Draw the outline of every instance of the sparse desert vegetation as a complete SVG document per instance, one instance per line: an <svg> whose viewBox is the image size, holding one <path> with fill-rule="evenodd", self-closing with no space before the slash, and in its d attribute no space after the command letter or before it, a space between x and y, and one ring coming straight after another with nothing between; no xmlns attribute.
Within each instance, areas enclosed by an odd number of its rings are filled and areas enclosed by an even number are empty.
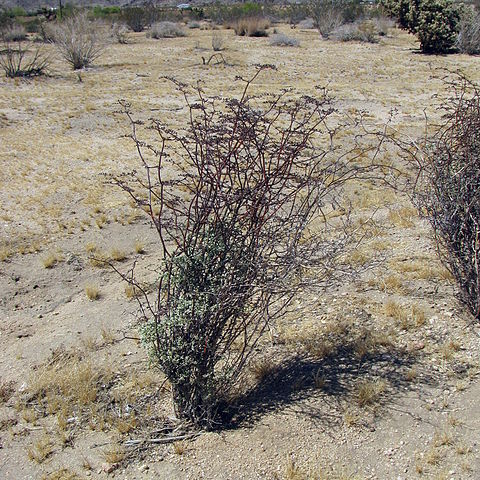
<svg viewBox="0 0 480 480"><path fill-rule="evenodd" d="M0 313L0 477L7 479L159 478L318 479L458 478L472 480L479 478L480 378L478 258L478 87L480 77L476 7L460 10L448 1L385 2L384 7L320 0L303 5L216 4L182 10L139 6L78 9L68 5L60 12L35 15L18 8L0 11L0 95L0 197ZM257 222L269 205L278 207L266 223ZM83 43L73 51L71 21ZM384 17L388 9L402 28ZM448 28L431 27L439 17ZM291 196L272 201L272 192ZM9 61L19 74L8 75ZM281 168L294 158L287 175ZM221 52L207 63L208 53Z"/></svg>

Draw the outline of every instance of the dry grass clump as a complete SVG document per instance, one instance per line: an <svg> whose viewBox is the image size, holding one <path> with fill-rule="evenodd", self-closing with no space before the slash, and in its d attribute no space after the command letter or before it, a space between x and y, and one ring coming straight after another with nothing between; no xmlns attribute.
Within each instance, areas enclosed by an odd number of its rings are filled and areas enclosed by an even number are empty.
<svg viewBox="0 0 480 480"><path fill-rule="evenodd" d="M111 368L97 359L95 363L83 350L67 350L60 348L53 352L49 361L35 371L28 388L19 401L18 408L23 408L22 415L32 410L32 417L28 423L41 424L43 417L54 415L56 420L58 438L56 443L64 446L72 443L76 434L86 427L99 431L114 431L121 435L127 434L146 421L148 411L143 413L141 405L145 405L145 398L150 399L153 392L158 392L159 378L148 371L142 372L131 370L123 374L113 372ZM47 447L49 443L43 441L32 449L32 459L39 461L49 455ZM123 454L114 449L110 452L111 463L118 463Z"/></svg>
<svg viewBox="0 0 480 480"><path fill-rule="evenodd" d="M144 244L140 240L136 240L134 246L135 252L138 254L144 254L145 252L145 248Z"/></svg>
<svg viewBox="0 0 480 480"><path fill-rule="evenodd" d="M355 392L355 398L356 402L360 407L364 407L371 406L378 402L381 398L385 391L387 386L386 382L379 380L373 381L361 381L357 386Z"/></svg>
<svg viewBox="0 0 480 480"><path fill-rule="evenodd" d="M270 27L270 23L267 19L260 17L247 17L236 20L232 25L235 34L239 36L258 37L267 37L268 33L267 29Z"/></svg>
<svg viewBox="0 0 480 480"><path fill-rule="evenodd" d="M408 330L425 324L426 320L425 312L419 307L415 305L408 306L404 306L392 300L390 300L385 303L384 310L385 315L395 320L396 324L403 330Z"/></svg>
<svg viewBox="0 0 480 480"><path fill-rule="evenodd" d="M54 446L52 441L47 435L43 435L40 439L36 440L30 448L28 449L27 454L29 459L39 464L43 463L47 458L51 456L54 451Z"/></svg>
<svg viewBox="0 0 480 480"><path fill-rule="evenodd" d="M183 441L178 441L173 443L173 447L175 454L179 455L180 456L184 454L187 450L187 443Z"/></svg>
<svg viewBox="0 0 480 480"><path fill-rule="evenodd" d="M124 447L118 444L115 444L103 451L103 456L106 462L113 465L120 463L125 459L126 453Z"/></svg>
<svg viewBox="0 0 480 480"><path fill-rule="evenodd" d="M271 376L275 369L275 365L271 359L266 358L262 358L254 362L250 366L250 370L256 382L260 383L261 382Z"/></svg>
<svg viewBox="0 0 480 480"><path fill-rule="evenodd" d="M63 261L63 257L61 253L59 252L48 252L43 256L41 260L44 267L44 268L48 269L52 268L58 264L59 262Z"/></svg>
<svg viewBox="0 0 480 480"><path fill-rule="evenodd" d="M212 49L215 51L220 51L224 50L225 46L225 41L224 37L221 33L217 31L213 31L212 36L211 45L212 43Z"/></svg>
<svg viewBox="0 0 480 480"><path fill-rule="evenodd" d="M166 21L153 24L150 31L147 34L147 36L156 39L164 38L168 38L185 37L186 33L180 25L173 22Z"/></svg>
<svg viewBox="0 0 480 480"><path fill-rule="evenodd" d="M278 341L287 345L296 351L302 350L309 355L317 359L322 359L334 355L340 349L349 349L358 359L362 359L370 355L374 355L383 349L389 349L392 343L388 335L381 330L375 331L356 325L349 321L332 319L331 322L324 324L314 321L306 321L298 325L286 327L280 327Z"/></svg>
<svg viewBox="0 0 480 480"><path fill-rule="evenodd" d="M85 288L85 293L88 299L92 301L94 300L98 300L100 297L100 292L99 288L95 285L87 285Z"/></svg>
<svg viewBox="0 0 480 480"><path fill-rule="evenodd" d="M116 247L113 247L110 253L110 258L111 260L121 262L127 259L127 253L122 250Z"/></svg>

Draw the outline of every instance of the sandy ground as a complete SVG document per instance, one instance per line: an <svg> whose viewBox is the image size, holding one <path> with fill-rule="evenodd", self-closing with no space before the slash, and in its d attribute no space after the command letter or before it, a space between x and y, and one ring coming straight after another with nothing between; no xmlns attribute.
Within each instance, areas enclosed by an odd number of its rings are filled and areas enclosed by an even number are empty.
<svg viewBox="0 0 480 480"><path fill-rule="evenodd" d="M376 224L354 261L369 265L369 260L381 256L361 276L314 297L297 299L296 312L265 344L262 356L275 366L241 404L234 425L171 445L127 447L124 441L155 436L154 427L171 414L168 392L160 388L162 376L149 367L143 347L136 340L136 304L121 278L109 268L96 265L91 256L107 257L123 272L138 258L140 275L151 279L159 250L156 234L142 214L134 209L124 193L109 185L104 174L117 174L139 166L133 146L123 135L129 133L127 120L117 113L119 98L129 101L140 118L159 117L175 126L182 124L182 101L163 75L189 82L202 81L207 94L231 96L240 91L235 75L251 75L259 63L275 64L278 70L264 72L254 86L256 92L275 91L289 85L302 93L313 94L316 85L327 86L343 111L354 113L364 109L371 125L382 125L396 108L395 126L410 135L421 135L426 115L432 124L439 119L438 104L446 94L441 78L446 70L461 69L474 80L480 80L480 58L461 55L429 56L419 55L414 37L396 30L376 44L323 42L314 30L278 29L301 40L300 48L271 47L267 38L240 38L225 30L224 65L202 65L211 52L211 30L190 30L187 38L156 40L133 34L129 45L111 45L93 67L78 73L70 72L49 46L43 48L52 56L52 76L28 81L0 79L0 211L0 381L0 476L5 479L76 478L166 479L171 478L259 479L342 478L397 479L426 478L479 479L479 329L457 302L451 279L436 258L429 229L403 197L370 184L352 196L357 218L372 219ZM81 407L47 396L38 385L53 372L50 385L72 374L76 360L81 370L102 371L88 383L97 393ZM339 325L347 325L327 356L289 361L301 342L291 329L322 340ZM381 332L388 339L363 356L350 347ZM371 401L362 402L360 391L365 384L373 394ZM89 299L86 290L99 292L96 300ZM70 388L81 384L82 375L70 383ZM131 407L139 418L132 421Z"/></svg>

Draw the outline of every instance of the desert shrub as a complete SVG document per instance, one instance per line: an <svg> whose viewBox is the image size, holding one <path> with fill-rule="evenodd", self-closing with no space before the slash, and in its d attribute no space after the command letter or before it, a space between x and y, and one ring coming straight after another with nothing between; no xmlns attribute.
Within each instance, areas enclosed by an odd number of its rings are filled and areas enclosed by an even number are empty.
<svg viewBox="0 0 480 480"><path fill-rule="evenodd" d="M13 7L8 10L8 14L12 17L26 16L27 14L27 13L24 8L20 6L15 6L17 7Z"/></svg>
<svg viewBox="0 0 480 480"><path fill-rule="evenodd" d="M275 46L299 46L300 44L299 40L293 37L290 37L284 34L280 33L281 34L276 34L271 37L270 41L270 45Z"/></svg>
<svg viewBox="0 0 480 480"><path fill-rule="evenodd" d="M6 10L0 7L0 31L1 31L12 25L13 22L12 19Z"/></svg>
<svg viewBox="0 0 480 480"><path fill-rule="evenodd" d="M23 41L27 39L27 33L25 28L22 25L14 24L0 31L0 35L3 41L8 42L16 42Z"/></svg>
<svg viewBox="0 0 480 480"><path fill-rule="evenodd" d="M212 35L212 49L215 51L222 51L224 48L225 41L224 37L220 32L216 31L214 31Z"/></svg>
<svg viewBox="0 0 480 480"><path fill-rule="evenodd" d="M311 18L309 17L299 22L298 27L302 29L312 29L316 28L314 20Z"/></svg>
<svg viewBox="0 0 480 480"><path fill-rule="evenodd" d="M0 51L0 67L4 70L6 77L13 78L19 77L26 78L43 75L47 73L49 65L49 61L47 57L42 54L38 48L32 53L27 47L23 47L19 44L13 47L8 44Z"/></svg>
<svg viewBox="0 0 480 480"><path fill-rule="evenodd" d="M243 369L267 327L284 315L299 289L304 287L303 276L307 264L311 286L326 277L323 268L334 271L335 259L345 246L345 237L326 237L325 228L312 227L312 220L321 218L321 205L337 199L347 181L373 175L374 167L354 135L351 142L346 142L343 127L328 127L334 111L328 96L292 96L287 88L278 94L256 97L248 92L261 70L245 83L241 97L223 100L217 97L209 98L199 87L191 88L175 81L189 113L186 127L174 129L156 118L148 124L135 120L129 104L121 102L125 114L131 122L131 136L140 158L143 169L114 179L148 215L157 229L163 261L158 268L158 290L151 296L146 292L138 298L145 320L142 335L153 362L159 366L170 381L177 416L208 428L220 421L221 402L242 379ZM141 282L136 282L133 271L123 277L142 293Z"/></svg>
<svg viewBox="0 0 480 480"><path fill-rule="evenodd" d="M314 22L315 27L324 39L328 38L332 32L344 23L343 10L344 2L341 0L315 0L310 3L310 14Z"/></svg>
<svg viewBox="0 0 480 480"><path fill-rule="evenodd" d="M129 7L122 9L121 17L121 21L127 25L133 32L141 32L145 29L148 24L148 20L147 13L143 7Z"/></svg>
<svg viewBox="0 0 480 480"><path fill-rule="evenodd" d="M299 23L305 20L309 15L308 5L304 4L297 3L293 3L287 6L287 17L289 22L292 27L296 27Z"/></svg>
<svg viewBox="0 0 480 480"><path fill-rule="evenodd" d="M421 50L425 53L445 53L449 51L454 47L460 26L460 16L461 8L451 0L385 0L382 4L391 15L397 18L399 25L403 28L417 35L420 42Z"/></svg>
<svg viewBox="0 0 480 480"><path fill-rule="evenodd" d="M373 43L377 42L377 31L374 22L370 20L365 21L345 24L337 28L331 35L334 40L346 42L350 41L365 42Z"/></svg>
<svg viewBox="0 0 480 480"><path fill-rule="evenodd" d="M387 14L396 19L400 28L408 30L410 29L410 11L412 3L411 0L380 0L380 4Z"/></svg>
<svg viewBox="0 0 480 480"><path fill-rule="evenodd" d="M265 37L269 35L267 30L271 24L267 19L260 17L246 17L238 20L233 23L232 26L236 35L242 36L257 37Z"/></svg>
<svg viewBox="0 0 480 480"><path fill-rule="evenodd" d="M343 19L345 23L352 23L360 20L364 18L366 14L365 6L363 2L359 0L348 0L343 3L342 13Z"/></svg>
<svg viewBox="0 0 480 480"><path fill-rule="evenodd" d="M116 22L112 24L111 34L114 40L118 43L123 44L127 44L128 42L128 28L126 24Z"/></svg>
<svg viewBox="0 0 480 480"><path fill-rule="evenodd" d="M148 32L148 36L155 39L164 38L169 38L182 37L186 36L186 34L182 27L178 24L173 22L166 21L153 24L150 31Z"/></svg>
<svg viewBox="0 0 480 480"><path fill-rule="evenodd" d="M423 0L420 4L418 16L418 22L415 29L423 51L427 53L444 53L449 51L454 46L459 29L460 13L459 7L450 0Z"/></svg>
<svg viewBox="0 0 480 480"><path fill-rule="evenodd" d="M29 21L24 24L25 28L28 33L37 33L40 31L40 27L42 23L42 22L41 18L35 17Z"/></svg>
<svg viewBox="0 0 480 480"><path fill-rule="evenodd" d="M450 0L422 0L419 6L416 23L415 32L420 42L421 50L426 53L446 53L454 47L459 29L460 17L460 12L458 7Z"/></svg>
<svg viewBox="0 0 480 480"><path fill-rule="evenodd" d="M41 41L47 43L53 43L54 41L55 24L50 22L45 22L45 21L40 23L39 28L39 34L37 38L36 39L37 41Z"/></svg>
<svg viewBox="0 0 480 480"><path fill-rule="evenodd" d="M435 135L428 140L425 152L415 156L419 177L415 197L420 210L430 221L442 260L450 271L458 284L462 300L476 318L480 319L480 140L478 133L480 128L480 91L477 85L461 76L452 82L454 94L444 107L445 112L443 124Z"/></svg>
<svg viewBox="0 0 480 480"><path fill-rule="evenodd" d="M478 13L472 8L466 8L462 13L459 28L459 32L456 41L455 46L460 52L470 54L476 54L480 53L480 13Z"/></svg>
<svg viewBox="0 0 480 480"><path fill-rule="evenodd" d="M383 15L378 15L380 16L375 16L371 18L371 20L374 24L375 28L376 31L379 36L386 36L388 33L389 29L393 28L395 24L393 20L392 19L388 17Z"/></svg>
<svg viewBox="0 0 480 480"><path fill-rule="evenodd" d="M106 46L106 36L103 26L90 21L85 14L77 14L54 26L52 33L54 43L64 60L75 70L87 67L97 58L101 55Z"/></svg>

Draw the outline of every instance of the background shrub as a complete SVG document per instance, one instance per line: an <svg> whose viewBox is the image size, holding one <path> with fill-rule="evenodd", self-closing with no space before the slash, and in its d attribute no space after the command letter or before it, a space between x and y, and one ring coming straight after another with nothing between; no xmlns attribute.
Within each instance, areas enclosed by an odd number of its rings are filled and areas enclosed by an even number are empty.
<svg viewBox="0 0 480 480"><path fill-rule="evenodd" d="M147 13L143 7L130 7L122 9L120 20L127 25L133 32L142 32L147 26L149 21Z"/></svg>
<svg viewBox="0 0 480 480"><path fill-rule="evenodd" d="M173 22L166 21L153 24L150 30L147 35L152 38L156 39L163 38L169 38L182 37L186 36L186 33L180 25Z"/></svg>
<svg viewBox="0 0 480 480"><path fill-rule="evenodd" d="M455 45L460 26L460 16L461 8L451 0L382 0L382 4L389 13L396 18L401 27L417 35L420 45L421 50L425 53L448 53Z"/></svg>
<svg viewBox="0 0 480 480"><path fill-rule="evenodd" d="M416 15L416 26L412 20L412 25L415 25L415 32L420 42L421 50L425 53L446 53L454 47L460 27L460 9L450 0L422 0L419 6L418 10L411 9L411 16Z"/></svg>
<svg viewBox="0 0 480 480"><path fill-rule="evenodd" d="M344 23L343 12L344 2L341 0L315 0L310 3L310 14L314 22L315 27L323 38L327 39L334 30Z"/></svg>
<svg viewBox="0 0 480 480"><path fill-rule="evenodd" d="M454 46L462 53L472 54L476 54L480 53L480 14L473 8L467 8L462 12L459 27L459 32Z"/></svg>
<svg viewBox="0 0 480 480"><path fill-rule="evenodd" d="M116 22L112 24L111 30L111 34L114 40L118 43L123 44L127 44L128 42L128 32L129 30L126 24Z"/></svg>
<svg viewBox="0 0 480 480"><path fill-rule="evenodd" d="M378 41L377 38L378 31L374 21L370 20L359 21L359 22L344 24L339 27L331 34L331 38L338 41L352 41L374 43Z"/></svg>
<svg viewBox="0 0 480 480"><path fill-rule="evenodd" d="M461 298L476 319L480 319L480 138L478 134L480 130L480 94L479 87L460 75L452 84L454 95L445 106L445 121L437 133L428 141L426 151L415 157L419 174L420 181L417 185L416 200L420 208L431 223L441 258L453 275L459 287Z"/></svg>
<svg viewBox="0 0 480 480"><path fill-rule="evenodd" d="M43 75L47 73L49 65L49 59L42 54L38 48L32 52L29 49L18 44L14 46L7 44L4 49L0 52L0 66L4 71L6 76L10 78L15 78L17 77L26 78Z"/></svg>
<svg viewBox="0 0 480 480"><path fill-rule="evenodd" d="M293 46L295 47L300 45L300 44L299 40L293 37L288 36L282 33L278 33L280 34L275 34L271 37L270 41L270 45L275 46Z"/></svg>
<svg viewBox="0 0 480 480"><path fill-rule="evenodd" d="M217 31L213 31L212 36L212 49L215 51L222 51L224 48L225 43L225 39L223 35L219 32Z"/></svg>
<svg viewBox="0 0 480 480"><path fill-rule="evenodd" d="M0 35L3 41L8 42L16 42L23 41L27 39L27 33L25 28L21 25L17 24L12 25L8 26L0 32Z"/></svg>
<svg viewBox="0 0 480 480"><path fill-rule="evenodd" d="M102 54L107 44L106 39L106 33L103 25L89 21L86 14L82 13L66 19L62 22L55 25L52 29L52 35L55 45L66 62L75 70L87 67Z"/></svg>

